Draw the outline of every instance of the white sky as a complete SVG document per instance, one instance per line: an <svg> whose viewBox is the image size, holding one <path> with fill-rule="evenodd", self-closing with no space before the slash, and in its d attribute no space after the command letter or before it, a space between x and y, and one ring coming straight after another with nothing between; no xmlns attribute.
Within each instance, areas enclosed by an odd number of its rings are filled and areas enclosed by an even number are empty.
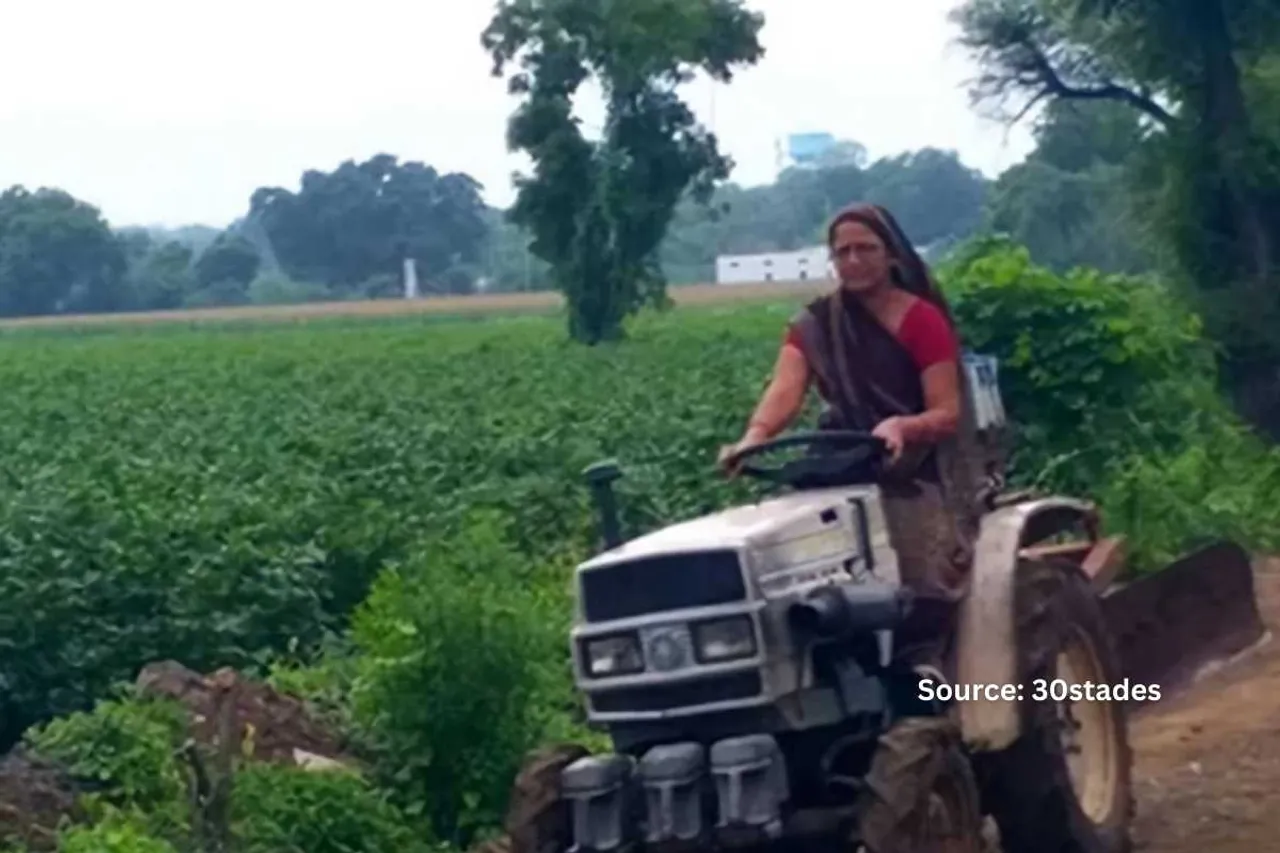
<svg viewBox="0 0 1280 853"><path fill-rule="evenodd" d="M301 172L383 152L470 174L483 183L489 204L510 204L510 174L525 162L505 150L505 121L514 105L478 42L495 6L488 0L220 0L216 3L159 0L4 0L6 41L0 66L0 185L57 186L100 207L113 225L202 223L222 227L245 212L253 189L267 184L296 188ZM820 130L861 141L875 158L929 145L956 149L966 163L992 176L1022 158L1031 147L1025 128L1012 131L982 119L970 108L963 83L973 72L945 15L959 0L750 0L749 6L765 13L765 59L727 86L690 86L689 101L738 164L731 179L748 185L769 182L775 173L775 143L789 133Z"/></svg>

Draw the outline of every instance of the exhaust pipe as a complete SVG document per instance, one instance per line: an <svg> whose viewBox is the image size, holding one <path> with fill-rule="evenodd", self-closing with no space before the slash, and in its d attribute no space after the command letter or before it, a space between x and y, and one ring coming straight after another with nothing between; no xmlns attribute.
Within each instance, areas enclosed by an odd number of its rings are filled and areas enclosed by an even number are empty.
<svg viewBox="0 0 1280 853"><path fill-rule="evenodd" d="M621 469L615 460L604 460L587 467L582 474L591 492L597 511L605 551L619 546L623 542L615 495L613 491L613 482L622 477Z"/></svg>
<svg viewBox="0 0 1280 853"><path fill-rule="evenodd" d="M890 630L899 626L910 612L914 601L911 591L905 588L895 588L878 584L857 585L847 584L835 584L814 589L804 600L795 603L788 609L788 618L793 629L803 634L823 639L835 639L861 634Z"/></svg>

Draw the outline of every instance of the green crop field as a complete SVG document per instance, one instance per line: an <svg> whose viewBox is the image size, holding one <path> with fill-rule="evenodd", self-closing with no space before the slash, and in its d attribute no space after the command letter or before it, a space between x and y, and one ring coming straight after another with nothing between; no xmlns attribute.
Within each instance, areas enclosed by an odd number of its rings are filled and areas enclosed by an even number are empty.
<svg viewBox="0 0 1280 853"><path fill-rule="evenodd" d="M429 313L377 318L331 316L302 323L134 324L9 329L0 335L0 733L11 738L30 723L80 706L153 659L175 658L194 668L261 664L269 654L341 629L381 569L467 527L477 509L496 512L528 572L563 571L593 545L593 516L578 474L589 463L613 455L627 467L621 494L630 531L692 515L747 495L747 484L726 484L713 469L717 447L737 436L767 377L786 321L808 292L764 300L695 302L637 319L622 345L589 348L566 341L562 317L537 315L448 318ZM1052 486L1112 492L1120 524L1137 534L1147 555L1163 558L1184 531L1218 523L1198 508L1192 525L1160 472L1171 470L1199 490L1202 470L1228 470L1211 458L1185 457L1177 468L1145 461L1186 447L1194 421L1157 418L1135 433L1139 407L1168 406L1166 386L1187 392L1193 334L1157 290L1090 277L1060 278L1030 266L1025 254L1000 249L949 276L953 302L970 343L1001 358L1006 402L1025 430L1030 473ZM1070 336L1028 335L1028 329L1058 329L1063 310L1076 311L1081 323Z"/></svg>
<svg viewBox="0 0 1280 853"><path fill-rule="evenodd" d="M577 474L602 456L617 456L633 468L624 490L630 521L642 524L694 513L730 496L712 467L717 446L735 437L765 379L792 302L749 307L691 308L639 321L625 347L591 349L567 343L559 320L537 317L451 322L406 318L236 329L162 329L16 334L0 340L0 657L5 658L7 729L78 705L151 660L172 657L194 667L251 664L264 651L315 639L360 601L382 562L403 557L477 508L502 511L530 565L589 547L592 518Z"/></svg>
<svg viewBox="0 0 1280 853"><path fill-rule="evenodd" d="M161 733L141 706L102 705L92 716L67 716L102 700L149 662L171 659L202 672L229 665L317 700L369 752L377 785L413 817L393 832L462 846L499 822L513 771L525 749L552 738L578 735L566 657L572 567L595 545L595 519L580 474L593 461L616 456L627 474L619 489L628 534L751 497L750 483L726 483L714 469L717 447L737 436L766 380L788 318L809 293L789 290L748 300L685 300L670 312L636 317L625 342L593 348L571 343L556 312L453 316L431 311L390 316L174 317L175 323L35 324L0 331L0 737L9 746L25 731L38 750L73 761L82 772L180 779ZM968 346L1000 358L1002 394L1017 426L1017 480L1099 500L1110 529L1129 536L1135 572L1155 569L1196 540L1227 535L1258 551L1276 547L1280 455L1248 435L1217 395L1196 322L1156 283L1079 271L1061 277L1032 264L1025 251L998 243L941 275ZM154 802L138 800L152 833L184 802L180 786ZM372 815L368 806L326 799L325 815Z"/></svg>

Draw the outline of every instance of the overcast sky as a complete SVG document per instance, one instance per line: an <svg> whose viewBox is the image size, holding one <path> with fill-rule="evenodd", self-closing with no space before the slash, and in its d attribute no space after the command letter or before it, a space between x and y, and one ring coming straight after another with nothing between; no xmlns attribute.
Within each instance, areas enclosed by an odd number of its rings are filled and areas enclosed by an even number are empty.
<svg viewBox="0 0 1280 853"><path fill-rule="evenodd" d="M165 0L5 0L5 45L0 62L0 185L58 186L100 207L112 224L226 224L246 211L251 191L266 184L296 188L302 171L385 152L430 164L443 171L465 170L484 184L488 203L505 206L511 199L510 173L525 163L504 148L505 121L514 103L494 77L478 39L494 8L492 0L221 0L215 3ZM822 131L861 141L875 158L929 145L956 149L966 163L992 175L1022 158L1030 148L1028 136L981 119L969 106L963 82L974 73L945 15L959 0L752 0L749 5L765 13L765 59L728 86L691 86L689 100L738 164L733 179L746 184L768 183L776 173L776 142L792 132ZM600 114L589 103L582 109L589 122Z"/></svg>

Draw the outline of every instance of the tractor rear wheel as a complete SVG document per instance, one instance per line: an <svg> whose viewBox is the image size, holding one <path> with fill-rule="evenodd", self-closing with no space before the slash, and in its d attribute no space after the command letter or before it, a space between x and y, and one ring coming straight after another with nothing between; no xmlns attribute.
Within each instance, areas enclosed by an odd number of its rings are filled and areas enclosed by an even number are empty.
<svg viewBox="0 0 1280 853"><path fill-rule="evenodd" d="M1022 727L1020 738L1001 752L977 756L985 809L998 825L1003 853L1128 853L1131 849L1128 829L1133 810L1131 783L1132 754L1127 736L1127 717L1124 702L1083 695L1085 682L1092 682L1094 690L1119 684L1124 677L1097 596L1082 573L1072 565L1055 561L1027 560L1019 565L1015 597Z"/></svg>

